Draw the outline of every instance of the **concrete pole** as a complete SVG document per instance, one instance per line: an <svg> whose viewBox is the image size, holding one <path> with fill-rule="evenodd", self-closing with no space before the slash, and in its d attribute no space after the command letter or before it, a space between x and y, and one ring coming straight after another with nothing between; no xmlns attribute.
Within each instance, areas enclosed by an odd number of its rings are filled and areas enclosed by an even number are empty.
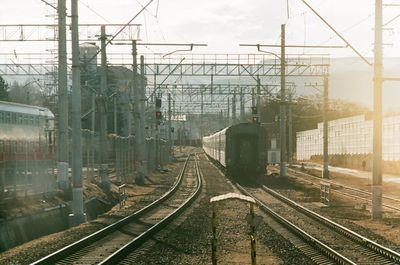
<svg viewBox="0 0 400 265"><path fill-rule="evenodd" d="M118 124L117 123L117 100L118 94L116 94L113 99L113 102L114 106L113 105L114 111L114 115L113 120L114 124L114 128L113 130L115 135L117 135L118 134L117 129Z"/></svg>
<svg viewBox="0 0 400 265"><path fill-rule="evenodd" d="M293 131L292 110L292 93L290 93L289 96L288 115L288 136L289 134L288 141L288 145L289 153L288 158L289 166L292 166L293 160Z"/></svg>
<svg viewBox="0 0 400 265"><path fill-rule="evenodd" d="M220 122L217 129L218 129L218 130L223 128L224 120L224 110L221 109L220 111L220 115L219 120ZM207 135L211 132L210 128L208 128Z"/></svg>
<svg viewBox="0 0 400 265"><path fill-rule="evenodd" d="M255 87L252 87L252 107L256 106L255 103ZM257 79L257 87L259 83L259 82Z"/></svg>
<svg viewBox="0 0 400 265"><path fill-rule="evenodd" d="M286 56L285 53L285 24L282 24L281 27L281 93L280 116L280 177L286 177L286 102L285 104L286 98L286 78L285 74L286 70L285 61Z"/></svg>
<svg viewBox="0 0 400 265"><path fill-rule="evenodd" d="M214 78L214 76L215 75L211 74L211 78L210 89L210 95L211 99L210 97L211 104L213 101L213 95L212 97L213 93Z"/></svg>
<svg viewBox="0 0 400 265"><path fill-rule="evenodd" d="M228 96L227 101L227 126L230 126L230 99Z"/></svg>
<svg viewBox="0 0 400 265"><path fill-rule="evenodd" d="M204 94L202 89L201 94L201 107L200 124L200 137L202 138L204 134L203 128L204 126L203 121L204 123L203 119L204 111Z"/></svg>
<svg viewBox="0 0 400 265"><path fill-rule="evenodd" d="M329 179L329 171L328 166L329 162L328 143L328 101L328 88L329 90L328 83L328 77L326 74L324 77L324 81L323 102L323 109L324 107L323 114L323 176L321 176L325 179Z"/></svg>
<svg viewBox="0 0 400 265"><path fill-rule="evenodd" d="M69 185L68 176L69 161L68 124L68 88L67 65L66 29L66 0L58 0L58 39L59 37L58 46L58 95L59 105L58 128L58 173L57 180L61 189L67 189Z"/></svg>
<svg viewBox="0 0 400 265"><path fill-rule="evenodd" d="M374 107L373 130L373 164L372 187L372 219L382 219L382 63L383 65L382 58L382 0L375 0L375 38L374 61Z"/></svg>
<svg viewBox="0 0 400 265"><path fill-rule="evenodd" d="M259 77L259 75L257 75L257 95L256 100L257 114L259 118L258 118L260 123L261 119L260 121L261 114L261 106L260 102L261 92L261 81Z"/></svg>
<svg viewBox="0 0 400 265"><path fill-rule="evenodd" d="M73 187L72 194L73 198L72 207L72 213L70 216L71 225L77 225L85 221L86 217L83 211L83 199L82 176L82 165L81 124L81 99L80 76L79 44L78 19L78 0L71 0L71 23L72 27L71 31L72 35L72 112L71 110L72 118L72 169Z"/></svg>
<svg viewBox="0 0 400 265"><path fill-rule="evenodd" d="M134 124L134 133L135 137L134 139L135 161L135 165L136 173L135 178L139 181L144 178L142 167L142 162L140 159L140 143L142 140L141 136L140 123L140 115L139 111L140 99L140 91L137 78L138 67L137 66L137 49L136 40L132 40L132 47L133 67L132 71L133 71L132 81L134 101L134 108L133 112Z"/></svg>
<svg viewBox="0 0 400 265"><path fill-rule="evenodd" d="M244 88L240 87L240 122L245 122L245 105L244 98L243 89Z"/></svg>
<svg viewBox="0 0 400 265"><path fill-rule="evenodd" d="M107 69L106 46L106 42L107 38L104 24L101 27L101 38L100 36L101 44L101 69L100 92L99 106L100 118L100 161L101 165L99 170L99 174L101 179L101 184L102 188L106 191L110 191L110 185L108 175L108 156L107 121Z"/></svg>
<svg viewBox="0 0 400 265"><path fill-rule="evenodd" d="M143 54L140 58L140 84L138 88L139 94L139 103L140 135L141 141L139 142L140 148L139 159L141 162L141 169L139 169L139 173L140 171L144 177L147 173L147 163L146 140L146 113L145 111L146 107L145 105L147 100L146 99L145 91L146 89L145 68L144 61L144 57Z"/></svg>
<svg viewBox="0 0 400 265"><path fill-rule="evenodd" d="M172 118L171 101L171 95L172 94L168 93L168 150L169 148L168 153L169 154L168 161L171 162L172 160L172 131L171 133L172 127Z"/></svg>
<svg viewBox="0 0 400 265"><path fill-rule="evenodd" d="M96 95L94 91L92 91L92 105L91 124L90 142L91 160L91 171L90 182L93 182L94 177L95 153L95 122L96 106L95 102L96 98Z"/></svg>
<svg viewBox="0 0 400 265"><path fill-rule="evenodd" d="M236 89L235 87L232 99L232 123L233 125L236 124Z"/></svg>
<svg viewBox="0 0 400 265"><path fill-rule="evenodd" d="M173 117L174 116L176 117L175 100L174 99L172 102L173 107L172 108ZM176 128L177 126L177 122L175 122L174 135L177 136L177 134L178 128ZM174 146L175 142L175 141L174 137L172 141L172 146ZM178 138L176 137L177 139L176 140L178 141ZM175 94L174 97L175 99ZM172 151L173 153L173 150Z"/></svg>

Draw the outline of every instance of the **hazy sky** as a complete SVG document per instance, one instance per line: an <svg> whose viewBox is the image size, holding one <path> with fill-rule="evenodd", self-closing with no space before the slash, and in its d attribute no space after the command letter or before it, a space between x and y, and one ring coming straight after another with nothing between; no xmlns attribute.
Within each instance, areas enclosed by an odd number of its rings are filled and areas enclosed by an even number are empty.
<svg viewBox="0 0 400 265"><path fill-rule="evenodd" d="M146 12L137 19L135 23L142 23L141 36L142 40L157 42L190 42L207 43L209 47L197 51L202 52L220 52L224 53L255 52L255 48L246 49L237 45L240 43L256 43L279 44L280 24L287 23L287 44L326 44L343 45L342 41L299 0L288 0L289 8L285 1L269 0L160 0L154 0ZM358 49L364 56L372 56L374 7L374 0L307 0L311 5ZM126 23L147 1L143 0L79 0L80 23ZM51 13L50 9L40 0L22 0L6 1L2 0L0 4L0 23L4 24L43 23L51 23L52 19L45 16ZM385 56L400 56L399 35L396 29L400 22L399 19L387 26L395 29L385 33L385 43L396 45L385 47ZM328 52L335 56L351 56L355 54L349 49L342 49L316 50L311 52ZM400 12L400 7L387 7L384 13L385 21L389 20ZM5 50L8 46L0 43L0 49ZM46 0L50 2L57 2L54 0ZM71 1L67 1L68 7Z"/></svg>
<svg viewBox="0 0 400 265"><path fill-rule="evenodd" d="M345 45L315 14L313 14L301 0L285 0L163 0L154 0L147 10L132 23L142 23L141 38L144 41L164 43L205 43L210 46L203 48L196 48L194 52L203 53L257 53L256 48L249 48L239 47L240 43L280 44L280 25L285 22L287 35L286 40L287 44L306 44ZM375 0L306 0L314 8L364 56L373 57L374 17ZM148 0L79 0L80 23L127 23L142 7ZM0 4L0 24L27 24L54 23L54 17L47 16L55 12L39 0L20 0L8 1L2 0ZM399 33L400 17L384 27L388 29L384 33L384 55L388 57L400 57L400 42ZM8 43L0 42L0 53L17 52L43 52L47 49L54 48L56 44ZM288 53L328 53L333 57L357 57L351 49L347 49L303 50L288 49ZM359 86L360 93L349 100L359 100L370 105L372 101L372 76L368 75L361 78L371 81L365 91L363 85ZM384 7L384 23L400 14L400 7ZM384 90L384 97L394 100L400 94L400 89ZM124 49L129 52L130 47L114 46L109 48L108 52L120 51ZM166 52L159 48L151 47L152 51L159 52ZM399 3L399 0L388 0L384 3ZM397 107L397 102L385 106L392 108ZM138 52L149 52L149 50L141 47ZM267 50L280 53L278 48L272 48ZM70 0L67 0L68 14L70 11ZM46 0L51 3L57 0ZM357 64L362 60L355 59Z"/></svg>

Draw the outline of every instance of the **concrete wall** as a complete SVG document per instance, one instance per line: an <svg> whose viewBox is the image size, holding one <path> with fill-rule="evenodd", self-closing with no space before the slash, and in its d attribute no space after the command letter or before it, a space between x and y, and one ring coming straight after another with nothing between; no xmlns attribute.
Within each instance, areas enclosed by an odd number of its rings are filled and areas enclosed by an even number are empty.
<svg viewBox="0 0 400 265"><path fill-rule="evenodd" d="M6 220L0 222L0 251L3 251L21 244L47 234L54 233L68 228L68 218L69 210L66 206L55 208L31 215L28 215Z"/></svg>
<svg viewBox="0 0 400 265"><path fill-rule="evenodd" d="M0 221L0 252L1 252L48 234L59 232L69 228L68 217L71 209L67 206L60 207L56 207L37 213L30 215L26 215L10 219L7 219ZM93 198L85 202L85 210L88 220L94 219L99 215L109 210L113 205L110 203L97 198Z"/></svg>

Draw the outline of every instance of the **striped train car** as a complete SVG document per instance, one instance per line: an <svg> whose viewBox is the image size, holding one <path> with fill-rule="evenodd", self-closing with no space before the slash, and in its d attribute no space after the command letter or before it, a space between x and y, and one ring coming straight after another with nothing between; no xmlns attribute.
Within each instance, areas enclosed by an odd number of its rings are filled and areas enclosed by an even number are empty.
<svg viewBox="0 0 400 265"><path fill-rule="evenodd" d="M50 190L49 186L54 186L54 184L49 184L54 180L44 179L46 175L50 175L49 170L52 169L54 158L54 115L49 109L41 107L8 102L0 101L0 198L6 193L17 196L22 190L24 194L33 194L48 191Z"/></svg>
<svg viewBox="0 0 400 265"><path fill-rule="evenodd" d="M202 141L203 149L208 156L223 167L228 175L234 178L243 179L254 179L265 173L266 165L266 134L265 130L262 126L252 123L242 123L228 127L209 136L202 137Z"/></svg>

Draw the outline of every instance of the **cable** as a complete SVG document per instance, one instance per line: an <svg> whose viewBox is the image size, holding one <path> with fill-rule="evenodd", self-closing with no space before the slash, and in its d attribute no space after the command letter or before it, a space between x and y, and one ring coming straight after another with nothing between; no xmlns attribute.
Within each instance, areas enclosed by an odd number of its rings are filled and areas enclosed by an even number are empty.
<svg viewBox="0 0 400 265"><path fill-rule="evenodd" d="M91 11L99 17L108 23L113 24L103 16L93 9L88 5L83 2L82 0L78 0L79 2L89 10Z"/></svg>
<svg viewBox="0 0 400 265"><path fill-rule="evenodd" d="M53 5L50 3L44 0L39 0L41 1L47 5L58 11L58 8Z"/></svg>

